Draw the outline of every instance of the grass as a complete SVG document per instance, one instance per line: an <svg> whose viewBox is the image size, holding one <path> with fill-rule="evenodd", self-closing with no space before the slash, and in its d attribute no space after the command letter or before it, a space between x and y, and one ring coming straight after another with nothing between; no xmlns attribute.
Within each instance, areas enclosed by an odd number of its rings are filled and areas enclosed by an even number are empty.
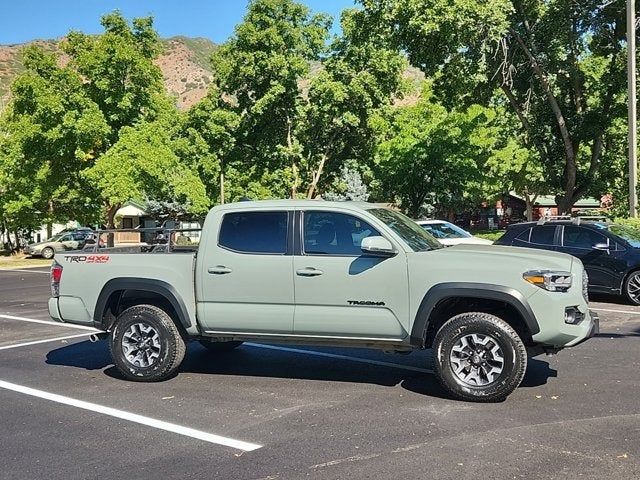
<svg viewBox="0 0 640 480"><path fill-rule="evenodd" d="M471 232L473 235L481 238L493 241L495 241L503 235L505 231L503 230L483 230L481 231Z"/></svg>
<svg viewBox="0 0 640 480"><path fill-rule="evenodd" d="M53 260L46 260L39 258L34 258L26 256L21 254L13 255L9 255L5 253L0 253L0 268L16 268L35 267L50 266Z"/></svg>

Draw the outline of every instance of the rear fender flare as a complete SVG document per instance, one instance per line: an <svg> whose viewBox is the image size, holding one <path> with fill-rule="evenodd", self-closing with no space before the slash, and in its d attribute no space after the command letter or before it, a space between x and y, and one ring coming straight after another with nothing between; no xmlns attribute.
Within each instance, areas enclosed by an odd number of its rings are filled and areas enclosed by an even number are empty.
<svg viewBox="0 0 640 480"><path fill-rule="evenodd" d="M94 326L104 331L103 318L108 306L108 302L111 296L114 292L128 290L137 290L151 292L162 296L170 303L178 316L178 320L183 327L187 330L192 324L187 309L182 299L173 286L166 282L157 279L139 278L115 278L108 281L104 286L98 297L93 316Z"/></svg>

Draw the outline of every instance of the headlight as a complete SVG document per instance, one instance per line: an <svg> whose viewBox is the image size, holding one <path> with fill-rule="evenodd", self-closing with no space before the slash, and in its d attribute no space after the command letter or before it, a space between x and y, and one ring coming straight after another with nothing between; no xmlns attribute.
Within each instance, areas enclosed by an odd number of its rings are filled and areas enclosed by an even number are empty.
<svg viewBox="0 0 640 480"><path fill-rule="evenodd" d="M527 271L523 275L524 280L539 287L549 291L553 291L566 292L572 286L572 274L568 272L544 270Z"/></svg>
<svg viewBox="0 0 640 480"><path fill-rule="evenodd" d="M588 292L588 275L585 269L583 269L582 276L582 290L583 296L586 302L588 303L589 299Z"/></svg>

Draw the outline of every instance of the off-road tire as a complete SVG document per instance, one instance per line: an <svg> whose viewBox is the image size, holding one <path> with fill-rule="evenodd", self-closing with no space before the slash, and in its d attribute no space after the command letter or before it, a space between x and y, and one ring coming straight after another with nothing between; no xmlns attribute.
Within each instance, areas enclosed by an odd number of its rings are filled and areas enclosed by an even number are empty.
<svg viewBox="0 0 640 480"><path fill-rule="evenodd" d="M636 305L640 305L640 293L637 289L640 279L640 271L632 271L627 277L624 282L623 289L623 295L631 304Z"/></svg>
<svg viewBox="0 0 640 480"><path fill-rule="evenodd" d="M129 307L119 315L113 325L109 339L110 352L114 363L119 372L127 379L142 382L153 382L163 380L173 375L177 370L184 358L186 350L186 345L174 321L168 313L161 308L153 305L143 304ZM128 360L123 347L123 337L135 324L142 324L152 328L158 334L159 352L156 360L148 366L138 366Z"/></svg>
<svg viewBox="0 0 640 480"><path fill-rule="evenodd" d="M519 386L525 374L527 363L527 354L526 349L521 339L511 326L497 316L479 312L467 312L455 316L448 320L438 331L433 342L433 369L439 381L446 391L456 398L467 401L480 402L497 402L502 401ZM453 348L462 338L472 334L489 337L498 344L502 352L503 362L502 371L493 382L482 386L470 385L461 380L454 372L450 356Z"/></svg>
<svg viewBox="0 0 640 480"><path fill-rule="evenodd" d="M41 255L43 259L48 259L46 260L52 259L55 255L55 251L50 247L46 247L41 251Z"/></svg>
<svg viewBox="0 0 640 480"><path fill-rule="evenodd" d="M221 352L225 352L230 351L238 347L244 343L243 341L229 341L219 342L206 339L202 339L198 341L201 345L211 352L215 352L216 353Z"/></svg>

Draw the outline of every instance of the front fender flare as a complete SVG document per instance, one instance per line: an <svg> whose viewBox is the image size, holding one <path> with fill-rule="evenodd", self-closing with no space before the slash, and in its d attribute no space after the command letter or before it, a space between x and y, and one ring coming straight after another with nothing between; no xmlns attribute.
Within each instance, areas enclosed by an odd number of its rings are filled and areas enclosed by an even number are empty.
<svg viewBox="0 0 640 480"><path fill-rule="evenodd" d="M433 310L439 302L445 299L458 297L484 299L502 301L512 306L519 312L532 336L541 331L534 313L526 299L519 291L513 288L500 285L470 282L449 282L436 285L429 289L423 298L416 314L410 337L410 343L415 346L423 346L429 323L429 319Z"/></svg>

